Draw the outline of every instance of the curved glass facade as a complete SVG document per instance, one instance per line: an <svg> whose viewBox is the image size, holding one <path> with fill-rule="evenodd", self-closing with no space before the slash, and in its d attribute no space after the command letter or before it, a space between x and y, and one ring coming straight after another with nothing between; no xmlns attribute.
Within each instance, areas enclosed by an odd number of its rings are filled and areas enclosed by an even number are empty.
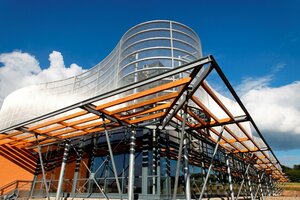
<svg viewBox="0 0 300 200"><path fill-rule="evenodd" d="M202 57L201 45L198 35L190 28L177 22L164 20L158 20L142 23L135 26L127 31L113 50L105 59L89 70L77 76L62 80L40 84L23 88L12 93L5 99L0 112L0 129L5 128L75 103L115 89L156 75ZM158 85L171 81L180 77L174 77L155 84Z"/></svg>

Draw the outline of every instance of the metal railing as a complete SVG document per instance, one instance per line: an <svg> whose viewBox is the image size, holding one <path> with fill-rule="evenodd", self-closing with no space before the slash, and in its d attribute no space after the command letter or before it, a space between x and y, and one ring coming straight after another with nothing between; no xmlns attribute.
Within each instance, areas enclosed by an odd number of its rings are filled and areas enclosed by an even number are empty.
<svg viewBox="0 0 300 200"><path fill-rule="evenodd" d="M19 199L28 199L29 194L31 189L32 183L32 181L26 180L16 180L1 187L0 188L0 198L1 200L10 199L14 196Z"/></svg>

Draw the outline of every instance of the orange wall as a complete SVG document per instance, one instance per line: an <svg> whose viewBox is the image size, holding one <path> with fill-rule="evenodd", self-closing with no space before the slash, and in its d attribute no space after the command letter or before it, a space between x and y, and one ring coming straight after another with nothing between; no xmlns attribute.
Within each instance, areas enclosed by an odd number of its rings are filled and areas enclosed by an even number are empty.
<svg viewBox="0 0 300 200"><path fill-rule="evenodd" d="M0 187L12 182L16 180L33 180L33 174L30 173L23 169L17 165L8 160L2 156L0 154Z"/></svg>

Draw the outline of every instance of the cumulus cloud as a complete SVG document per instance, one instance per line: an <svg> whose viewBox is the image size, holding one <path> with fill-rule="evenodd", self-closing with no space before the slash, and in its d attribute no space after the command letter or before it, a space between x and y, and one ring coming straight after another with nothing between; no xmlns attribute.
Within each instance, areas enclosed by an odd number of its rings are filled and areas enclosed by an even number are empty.
<svg viewBox="0 0 300 200"><path fill-rule="evenodd" d="M241 94L241 98L243 102L263 134L272 148L276 150L283 150L300 148L300 121L298 118L300 115L300 80L286 85L278 87L274 87L270 86L273 75L269 76L254 78L248 78L244 80L240 86L238 86L238 90Z"/></svg>
<svg viewBox="0 0 300 200"><path fill-rule="evenodd" d="M58 80L63 79L74 76L83 72L83 68L76 64L72 64L68 67L65 66L63 57L61 53L57 51L53 51L49 56L50 63L49 67L45 69L41 69L38 60L32 55L19 51L15 51L13 52L0 54L0 107L2 102L7 95L15 90L29 85Z"/></svg>

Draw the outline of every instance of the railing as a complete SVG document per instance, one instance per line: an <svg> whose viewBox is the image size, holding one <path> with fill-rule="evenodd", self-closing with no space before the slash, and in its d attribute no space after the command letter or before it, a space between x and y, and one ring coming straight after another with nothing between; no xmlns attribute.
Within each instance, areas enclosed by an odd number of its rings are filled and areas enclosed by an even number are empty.
<svg viewBox="0 0 300 200"><path fill-rule="evenodd" d="M12 182L1 187L0 190L0 199L7 199L4 197L6 197L13 194L17 195L18 199L26 199L28 198L32 183L32 181L26 180L16 180Z"/></svg>

